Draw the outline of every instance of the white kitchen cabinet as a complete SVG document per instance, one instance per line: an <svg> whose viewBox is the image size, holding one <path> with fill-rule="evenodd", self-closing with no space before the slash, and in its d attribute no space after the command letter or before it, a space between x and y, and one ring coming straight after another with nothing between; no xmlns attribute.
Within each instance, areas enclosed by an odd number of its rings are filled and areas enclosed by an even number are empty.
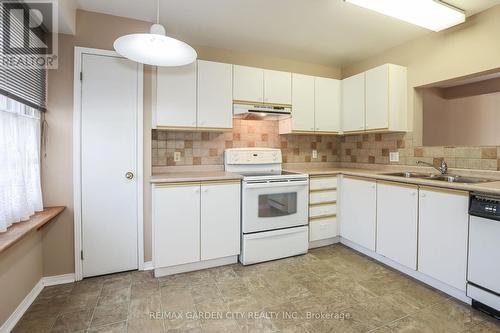
<svg viewBox="0 0 500 333"><path fill-rule="evenodd" d="M267 103L288 105L292 105L292 76L290 72L285 72L269 70L264 70L264 102Z"/></svg>
<svg viewBox="0 0 500 333"><path fill-rule="evenodd" d="M155 267L166 267L196 262L200 260L200 185L189 185L187 186L163 187L160 186L153 189L153 215L154 241L154 259Z"/></svg>
<svg viewBox="0 0 500 333"><path fill-rule="evenodd" d="M462 291L466 291L467 252L468 240L468 192L455 191L451 190L421 187L419 194L419 223L418 266L419 271Z"/></svg>
<svg viewBox="0 0 500 333"><path fill-rule="evenodd" d="M236 255L240 253L240 185L234 184L214 184L216 185L203 184L201 188L201 260L208 260Z"/></svg>
<svg viewBox="0 0 500 333"><path fill-rule="evenodd" d="M354 243L375 252L376 244L376 183L370 180L345 176L342 180L341 187L341 216L340 233L342 237Z"/></svg>
<svg viewBox="0 0 500 333"><path fill-rule="evenodd" d="M366 85L366 122L365 124L366 130L379 130L402 131L406 130L407 126L407 69L401 66L390 64L386 64L369 70L365 73Z"/></svg>
<svg viewBox="0 0 500 333"><path fill-rule="evenodd" d="M329 218L318 219L312 220L309 225L309 241L312 242L328 239L334 238L338 236L338 226L336 217L327 217Z"/></svg>
<svg viewBox="0 0 500 333"><path fill-rule="evenodd" d="M237 65L233 65L233 100L238 101L264 103L264 69Z"/></svg>
<svg viewBox="0 0 500 333"><path fill-rule="evenodd" d="M292 97L292 119L288 120L292 122L292 127L293 131L303 131L310 132L314 131L314 127L315 87L315 78L312 76L297 74L293 74Z"/></svg>
<svg viewBox="0 0 500 333"><path fill-rule="evenodd" d="M158 67L157 72L157 77L156 110L153 119L153 128L183 128L196 127L197 114L197 61L189 65L176 67Z"/></svg>
<svg viewBox="0 0 500 333"><path fill-rule="evenodd" d="M233 105L232 98L233 81L232 65L229 64L198 60L197 83L197 128L222 129L228 129L232 128L233 116Z"/></svg>
<svg viewBox="0 0 500 333"><path fill-rule="evenodd" d="M342 80L342 128L343 132L360 132L365 130L365 73L361 73Z"/></svg>
<svg viewBox="0 0 500 333"><path fill-rule="evenodd" d="M383 182L377 182L377 236L376 249L378 253L413 270L417 270L417 241L418 219L418 186L412 185Z"/></svg>
<svg viewBox="0 0 500 333"><path fill-rule="evenodd" d="M320 132L337 133L341 131L340 126L341 98L341 81L327 78L316 77L315 80L315 131Z"/></svg>

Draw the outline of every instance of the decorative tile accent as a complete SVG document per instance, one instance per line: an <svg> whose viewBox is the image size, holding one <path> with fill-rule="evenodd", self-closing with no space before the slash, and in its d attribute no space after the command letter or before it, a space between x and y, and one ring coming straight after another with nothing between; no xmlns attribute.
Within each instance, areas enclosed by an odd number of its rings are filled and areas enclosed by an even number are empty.
<svg viewBox="0 0 500 333"><path fill-rule="evenodd" d="M258 121L234 119L232 132L219 133L211 132L177 132L157 130L152 130L152 158L154 167L163 166L194 165L223 165L223 152L227 148L258 147L278 148L282 150L284 163L327 162L335 162L339 160L337 154L340 137L321 135L279 135L278 121ZM178 163L174 161L174 152L181 152L181 159ZM312 149L318 150L318 159L312 159Z"/></svg>

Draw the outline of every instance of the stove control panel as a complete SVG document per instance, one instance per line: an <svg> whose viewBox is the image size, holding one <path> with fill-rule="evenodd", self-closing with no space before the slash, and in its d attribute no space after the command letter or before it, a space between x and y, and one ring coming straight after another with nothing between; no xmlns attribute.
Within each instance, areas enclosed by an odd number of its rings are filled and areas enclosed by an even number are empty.
<svg viewBox="0 0 500 333"><path fill-rule="evenodd" d="M225 165L236 164L240 165L263 164L282 164L282 157L281 150L277 149L263 148L237 148L233 149L227 149L225 152Z"/></svg>

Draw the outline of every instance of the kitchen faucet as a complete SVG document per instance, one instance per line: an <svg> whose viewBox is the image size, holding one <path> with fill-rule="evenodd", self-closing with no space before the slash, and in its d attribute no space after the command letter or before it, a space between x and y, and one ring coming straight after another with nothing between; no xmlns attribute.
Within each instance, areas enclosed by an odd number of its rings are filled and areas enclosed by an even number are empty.
<svg viewBox="0 0 500 333"><path fill-rule="evenodd" d="M425 165L430 166L434 168L439 171L443 175L447 174L448 168L448 167L444 159L441 159L441 162L440 167L436 167L432 164L427 162L421 161L417 161L417 165Z"/></svg>

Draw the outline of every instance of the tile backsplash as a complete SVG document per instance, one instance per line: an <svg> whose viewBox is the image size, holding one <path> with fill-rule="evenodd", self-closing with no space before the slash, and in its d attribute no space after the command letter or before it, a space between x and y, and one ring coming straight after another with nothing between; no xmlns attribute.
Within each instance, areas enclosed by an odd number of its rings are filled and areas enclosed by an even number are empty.
<svg viewBox="0 0 500 333"><path fill-rule="evenodd" d="M213 132L180 132L157 130L152 130L152 158L153 167L196 165L223 165L223 153L226 148L257 147L280 148L282 151L284 163L331 162L339 162L338 151L339 137L324 135L279 135L278 121L254 120L246 120L234 119L232 132L219 133ZM174 162L174 152L179 152L181 156L180 161ZM312 150L317 150L318 158L312 159Z"/></svg>
<svg viewBox="0 0 500 333"><path fill-rule="evenodd" d="M341 137L339 151L341 162L379 164L389 164L389 153L398 151L400 154L400 162L390 164L409 165L416 166L416 162L420 160L430 163L438 163L439 158L444 158L449 167L463 169L500 170L500 147L463 147L445 146L423 147L413 145L412 133L391 133L387 134L371 134L353 135Z"/></svg>

